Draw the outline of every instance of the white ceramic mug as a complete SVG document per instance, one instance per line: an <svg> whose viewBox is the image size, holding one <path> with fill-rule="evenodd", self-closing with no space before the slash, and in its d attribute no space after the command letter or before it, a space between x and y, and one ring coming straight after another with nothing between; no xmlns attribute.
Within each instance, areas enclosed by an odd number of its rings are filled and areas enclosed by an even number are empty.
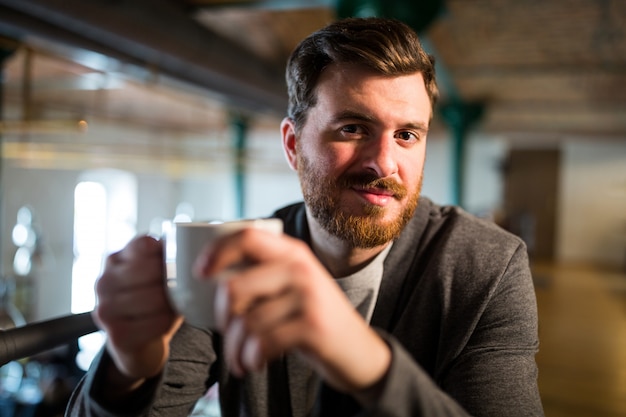
<svg viewBox="0 0 626 417"><path fill-rule="evenodd" d="M188 323L199 328L210 329L215 329L214 302L216 284L214 280L201 280L193 276L192 268L198 255L203 248L217 238L247 228L254 228L266 230L279 235L283 230L283 222L279 219L251 219L225 222L221 223L201 223L197 222L185 223L176 223L170 232L165 234L165 255L167 292L174 308L183 315Z"/></svg>

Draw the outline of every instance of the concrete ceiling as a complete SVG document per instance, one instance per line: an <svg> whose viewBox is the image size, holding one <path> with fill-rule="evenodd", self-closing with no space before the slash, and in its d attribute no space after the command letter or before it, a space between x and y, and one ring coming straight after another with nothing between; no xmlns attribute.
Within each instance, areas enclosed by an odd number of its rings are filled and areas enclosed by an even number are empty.
<svg viewBox="0 0 626 417"><path fill-rule="evenodd" d="M46 106L80 110L86 115L97 112L172 128L203 127L187 98L187 105L171 104L170 97L159 103L134 88L107 88L105 108L99 90L122 79L134 79L144 86L157 79L164 84L197 88L208 100L200 105L216 114L235 110L281 117L286 107L283 76L284 61L292 49L305 35L337 18L335 2L328 0L309 1L141 0L0 0L0 34L5 38L2 50L10 50L17 40L13 59L26 60L28 52L37 51L30 88L42 115ZM483 111L477 127L486 132L517 135L551 135L626 138L626 2L621 0L547 0L533 3L514 0L447 0L437 18L421 33L427 48L438 57L443 104L455 101L482 106ZM5 73L7 98L24 97L25 66L15 65ZM97 81L100 89L79 87L91 79ZM100 60L94 61L88 51L98 52ZM63 70L55 62L61 56L64 63ZM203 124L218 123L207 119Z"/></svg>

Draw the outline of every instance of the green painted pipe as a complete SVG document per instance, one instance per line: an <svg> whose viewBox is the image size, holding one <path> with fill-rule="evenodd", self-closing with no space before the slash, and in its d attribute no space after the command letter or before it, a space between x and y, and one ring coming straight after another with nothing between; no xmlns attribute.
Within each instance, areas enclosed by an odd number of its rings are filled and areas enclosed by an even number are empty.
<svg viewBox="0 0 626 417"><path fill-rule="evenodd" d="M235 159L234 182L235 180L235 205L237 218L243 218L245 214L245 193L246 183L245 160L247 148L248 120L244 117L238 114L234 114L231 118L231 127L233 134L233 151Z"/></svg>

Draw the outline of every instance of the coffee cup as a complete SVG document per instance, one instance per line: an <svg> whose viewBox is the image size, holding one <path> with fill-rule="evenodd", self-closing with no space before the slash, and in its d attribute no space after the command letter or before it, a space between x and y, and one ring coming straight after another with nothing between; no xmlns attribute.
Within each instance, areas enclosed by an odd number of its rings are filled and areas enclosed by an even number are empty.
<svg viewBox="0 0 626 417"><path fill-rule="evenodd" d="M193 275L193 266L201 250L218 238L248 228L262 229L277 234L283 233L283 222L279 219L267 219L250 219L230 221L217 223L213 222L209 223L195 222L177 223L164 235L166 276L167 293L174 309L184 316L187 323L200 328L214 330L216 325L215 321L214 306L216 283L215 279L199 279Z"/></svg>

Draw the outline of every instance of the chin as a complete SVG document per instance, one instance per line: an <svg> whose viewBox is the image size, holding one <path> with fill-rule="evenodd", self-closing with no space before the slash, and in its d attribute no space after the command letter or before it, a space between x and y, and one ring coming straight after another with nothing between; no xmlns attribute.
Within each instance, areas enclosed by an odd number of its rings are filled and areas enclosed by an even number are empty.
<svg viewBox="0 0 626 417"><path fill-rule="evenodd" d="M399 210L394 210L390 208L371 204L366 204L362 206L359 216L363 217L367 217L380 220L383 222L391 222L395 220L399 213Z"/></svg>

